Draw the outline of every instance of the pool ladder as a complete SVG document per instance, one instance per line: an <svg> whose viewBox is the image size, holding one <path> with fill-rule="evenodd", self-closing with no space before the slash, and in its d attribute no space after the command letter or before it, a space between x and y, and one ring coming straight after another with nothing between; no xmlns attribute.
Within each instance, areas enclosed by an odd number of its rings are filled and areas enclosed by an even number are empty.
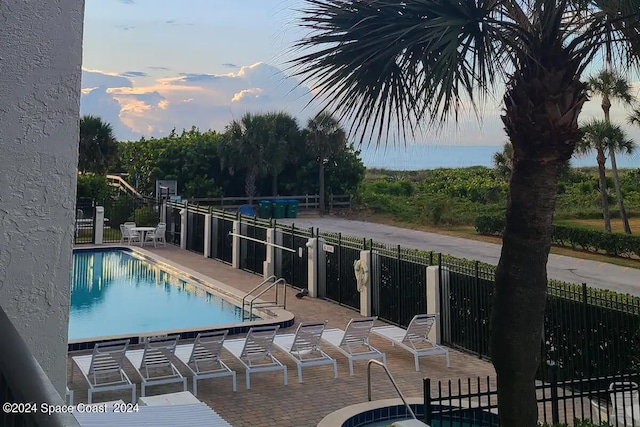
<svg viewBox="0 0 640 427"><path fill-rule="evenodd" d="M387 375L399 396L413 419L417 420L415 414L407 402L406 399L400 390L396 382L392 376L386 365L379 361L374 359L370 359L367 364L367 379L368 397L368 401L372 401L371 376L371 365L374 364L382 367L384 371Z"/></svg>
<svg viewBox="0 0 640 427"><path fill-rule="evenodd" d="M286 292L287 284L284 278L277 278L274 274L260 283L246 294L242 299L243 319L244 320L250 319L253 314L253 309L257 307L267 308L270 307L279 307L286 308ZM257 301L260 297L270 290L275 288L275 300L269 301ZM280 286L282 289L282 300L280 303L279 298L280 294L279 290ZM249 313L248 319L245 314L245 313Z"/></svg>

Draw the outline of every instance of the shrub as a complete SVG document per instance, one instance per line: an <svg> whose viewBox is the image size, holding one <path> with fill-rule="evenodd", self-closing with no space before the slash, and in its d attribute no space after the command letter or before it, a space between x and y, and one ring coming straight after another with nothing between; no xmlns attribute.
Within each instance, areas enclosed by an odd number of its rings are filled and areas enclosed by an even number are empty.
<svg viewBox="0 0 640 427"><path fill-rule="evenodd" d="M158 215L153 207L142 207L135 210L134 215L135 221L138 226L156 226L158 223Z"/></svg>
<svg viewBox="0 0 640 427"><path fill-rule="evenodd" d="M586 228L573 227L554 225L553 229L552 240L554 244L595 252L603 251L609 255L629 257L636 255L640 257L640 237L638 236L614 233L607 233ZM476 218L475 225L476 233L488 235L502 235L505 225L505 218L497 216L480 216Z"/></svg>

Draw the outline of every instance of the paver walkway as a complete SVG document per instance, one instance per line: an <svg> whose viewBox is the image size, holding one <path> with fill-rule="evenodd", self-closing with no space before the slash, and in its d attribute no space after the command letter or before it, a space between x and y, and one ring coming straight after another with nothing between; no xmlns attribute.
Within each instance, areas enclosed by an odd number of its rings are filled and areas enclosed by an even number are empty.
<svg viewBox="0 0 640 427"><path fill-rule="evenodd" d="M501 251L501 245L451 236L368 222L351 220L330 216L323 217L308 217L278 220L278 222L292 224L304 228L315 227L327 232L340 232L349 236L363 237L391 244L399 244L405 247L433 251L497 265ZM585 283L593 287L611 289L619 292L640 295L640 270L601 262L581 259L560 255L550 254L547 269L550 278L573 283Z"/></svg>
<svg viewBox="0 0 640 427"><path fill-rule="evenodd" d="M310 367L304 370L304 383L298 383L295 363L286 355L278 351L275 356L289 367L289 385L283 385L281 373L270 372L251 375L251 390L245 390L243 368L229 353L223 353L223 360L238 373L238 392L232 393L230 379L202 380L198 385L198 397L210 406L235 427L257 427L264 426L293 427L313 427L329 413L349 405L365 402L367 397L366 361L355 362L355 376L349 376L347 359L338 352L325 348L329 354L337 360L339 378L334 379L331 366ZM406 397L422 397L423 378L428 377L434 380L453 380L490 376L495 385L495 373L491 364L476 357L451 350L451 368L447 369L444 356L422 357L420 363L420 372L415 372L412 354L392 346L383 340L372 336L371 343L386 354L388 367ZM236 270L225 264L170 245L165 248L145 248L177 263L238 289L247 291L261 281L261 277L241 270ZM357 312L324 300L308 298L296 299L293 291L287 295L287 309L295 314L296 324L286 332L294 332L299 322L309 320L328 320L328 326L344 328L351 318L359 316ZM373 400L397 397L390 382L381 370L372 370ZM76 368L76 373L69 385L74 391L76 402L86 402L87 394L84 380ZM127 401L126 392L109 392L95 395L95 402L122 399ZM179 391L179 385L153 386L148 391L150 395ZM126 370L131 379L139 384L140 380L130 365ZM186 377L186 369L180 368ZM189 390L193 386L189 378Z"/></svg>

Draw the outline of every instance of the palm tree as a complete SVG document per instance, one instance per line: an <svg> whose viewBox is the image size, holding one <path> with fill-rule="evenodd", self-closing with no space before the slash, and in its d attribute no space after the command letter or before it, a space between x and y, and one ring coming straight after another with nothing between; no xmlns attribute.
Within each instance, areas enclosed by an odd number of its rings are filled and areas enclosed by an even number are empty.
<svg viewBox="0 0 640 427"><path fill-rule="evenodd" d="M265 165L267 172L272 176L272 196L278 196L278 176L283 170L288 158L291 148L300 137L300 131L296 119L287 113L281 112L273 112L266 115L268 130L267 146L265 148Z"/></svg>
<svg viewBox="0 0 640 427"><path fill-rule="evenodd" d="M112 125L103 121L100 117L90 115L86 115L81 118L80 124L78 170L83 173L90 172L98 174L104 174L114 165L118 158L118 143L113 133Z"/></svg>
<svg viewBox="0 0 640 427"><path fill-rule="evenodd" d="M613 125L604 120L595 120L595 119L581 127L584 133L582 140L576 145L576 153L584 155L590 153L593 149L598 153L597 157L599 174L601 201L603 208L603 217L605 224L605 230L611 232L610 220L608 206L608 198L606 185L605 164L606 158L604 152L612 153L616 152L630 154L634 151L635 145L632 140L628 139L622 128L618 125Z"/></svg>
<svg viewBox="0 0 640 427"><path fill-rule="evenodd" d="M504 143L502 151L495 152L493 156L493 162L494 166L503 178L509 178L511 174L513 167L513 147L509 141Z"/></svg>
<svg viewBox="0 0 640 427"><path fill-rule="evenodd" d="M602 53L608 40L623 64L638 65L640 60L640 0L480 0L470 1L416 0L306 0L301 12L301 25L310 32L293 46L301 51L292 63L303 82L314 88L315 98L337 113L338 119L350 119L352 132L381 142L391 134L401 137L414 136L421 126L440 129L447 120L456 119L463 108L478 108L506 83L502 120L514 151L514 158L502 251L496 274L496 284L491 321L491 352L499 383L498 399L501 421L504 426L533 427L537 425L537 409L534 379L539 364L547 284L546 266L551 243L552 221L556 203L558 182L564 165L582 136L577 119L587 98L587 86L580 78L594 56Z"/></svg>
<svg viewBox="0 0 640 427"><path fill-rule="evenodd" d="M594 120L580 128L583 132L583 138L578 143L576 147L576 154L581 155L585 155L594 150L596 151L596 160L598 165L599 183L599 187L603 217L605 231L609 233L612 231L610 217L606 177L606 152L607 146L606 142L609 136L610 126L604 121L598 120Z"/></svg>
<svg viewBox="0 0 640 427"><path fill-rule="evenodd" d="M221 149L221 155L230 170L234 171L240 169L245 169L245 192L251 205L256 194L256 181L259 175L268 170L267 159L265 152L269 130L267 119L265 115L258 115L247 113L239 121L235 120L226 127L224 140Z"/></svg>
<svg viewBox="0 0 640 427"><path fill-rule="evenodd" d="M307 145L311 152L315 154L318 163L319 201L319 211L320 215L324 214L326 208L325 199L325 167L332 157L344 151L346 147L347 139L346 133L338 121L329 112L321 112L313 118L309 119L305 133L305 137Z"/></svg>
<svg viewBox="0 0 640 427"><path fill-rule="evenodd" d="M610 115L611 101L619 101L629 106L634 101L634 97L631 92L630 82L613 71L603 70L595 76L591 76L587 82L591 93L601 96L602 99L601 106L603 110L606 123L610 123ZM611 164L618 206L625 233L631 234L631 231L622 196L615 154L615 150L609 150L609 156ZM602 187L602 176L601 178L601 189Z"/></svg>

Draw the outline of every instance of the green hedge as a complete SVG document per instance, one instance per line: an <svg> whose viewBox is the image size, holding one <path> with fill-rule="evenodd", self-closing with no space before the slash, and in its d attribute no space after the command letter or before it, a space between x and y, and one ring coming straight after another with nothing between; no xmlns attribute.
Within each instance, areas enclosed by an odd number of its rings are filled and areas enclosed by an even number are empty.
<svg viewBox="0 0 640 427"><path fill-rule="evenodd" d="M597 252L603 251L610 255L629 257L634 256L640 256L640 237L638 236L614 233L607 233L595 230L554 225L553 229L552 242L557 245L586 250L586 251ZM505 224L505 218L496 216L478 216L475 222L475 229L480 234L501 236L504 230Z"/></svg>

